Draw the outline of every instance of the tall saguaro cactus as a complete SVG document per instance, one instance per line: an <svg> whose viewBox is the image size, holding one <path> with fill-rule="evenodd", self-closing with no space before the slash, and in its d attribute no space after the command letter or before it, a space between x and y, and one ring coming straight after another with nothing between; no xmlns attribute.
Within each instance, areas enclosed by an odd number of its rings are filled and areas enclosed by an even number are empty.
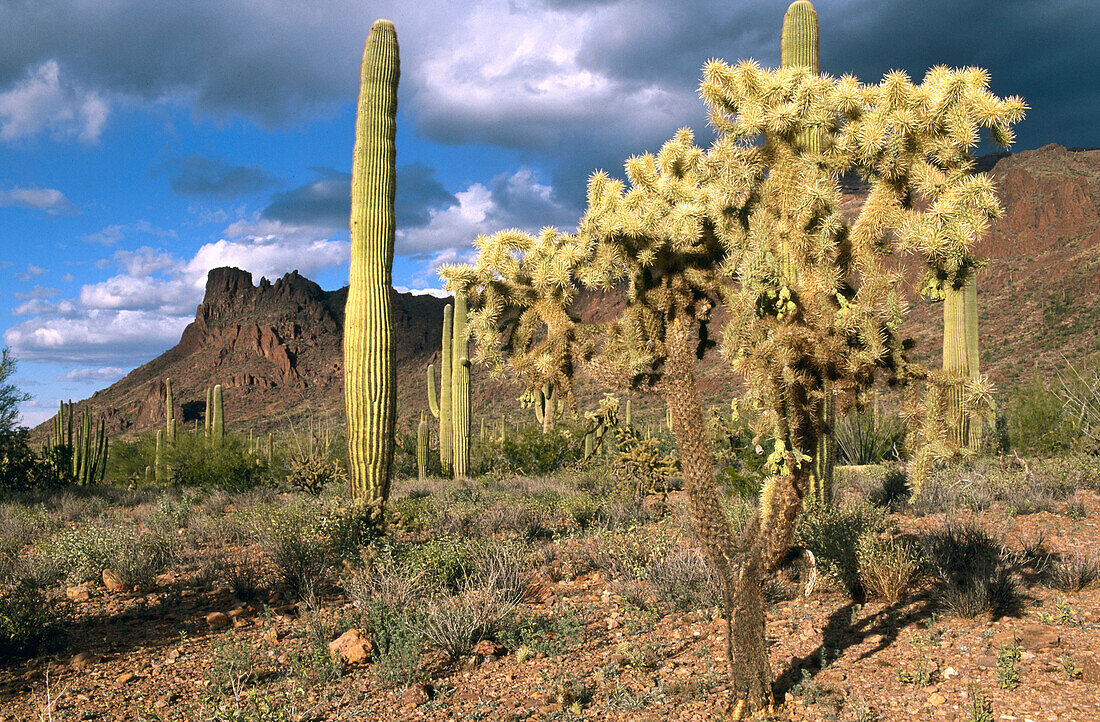
<svg viewBox="0 0 1100 722"><path fill-rule="evenodd" d="M467 300L465 294L457 293L455 297L452 346L452 433L454 477L458 478L466 478L469 462L470 422L471 403L470 398L470 373L469 346L467 330Z"/></svg>
<svg viewBox="0 0 1100 722"><path fill-rule="evenodd" d="M221 447L224 436L224 427L223 396L221 384L215 384L212 391L213 407L211 414L211 436L212 442L215 447Z"/></svg>
<svg viewBox="0 0 1100 722"><path fill-rule="evenodd" d="M392 330L391 279L395 232L396 151L395 146L399 54L396 32L392 22L380 19L373 22L362 59L353 165L350 222L351 262L344 332L344 377L350 492L353 499L375 506L378 522L388 496L392 471L396 398L395 349Z"/></svg>
<svg viewBox="0 0 1100 722"><path fill-rule="evenodd" d="M212 417L212 387L207 387L205 391L204 433L204 434L208 439L211 435Z"/></svg>
<svg viewBox="0 0 1100 722"><path fill-rule="evenodd" d="M174 401L172 387L170 378L165 378L166 400L166 433L169 441L174 441L176 437L176 426L174 414Z"/></svg>
<svg viewBox="0 0 1100 722"><path fill-rule="evenodd" d="M417 455L418 477L421 481L426 479L428 470L429 448L429 427L423 413L417 429Z"/></svg>
<svg viewBox="0 0 1100 722"><path fill-rule="evenodd" d="M943 357L943 372L959 381L947 391L947 414L951 422L949 426L952 441L955 445L975 451L979 450L983 431L983 423L981 417L964 409L963 399L965 395L964 382L969 381L973 382L979 380L979 350L976 270L972 267L959 287L949 282L944 284L943 293L944 318Z"/></svg>
<svg viewBox="0 0 1100 722"><path fill-rule="evenodd" d="M815 75L820 73L819 38L818 18L813 4L807 0L796 0L789 7L784 17L781 34L781 67L806 67ZM822 414L824 429L818 439L810 481L810 488L807 498L822 503L828 503L832 500L833 476L836 454L836 446L833 428L835 421L835 399L831 382L826 378L823 387ZM821 151L821 133L807 129L797 135L795 146L800 152L816 153ZM788 272L792 268L788 262Z"/></svg>
<svg viewBox="0 0 1100 722"><path fill-rule="evenodd" d="M452 409L453 398L452 393L453 369L453 307L449 303L444 307L442 333L440 381L439 392L437 401L433 364L428 366L427 373L429 405L432 413L439 421L439 449L442 472L445 477L450 475L453 467L453 432Z"/></svg>

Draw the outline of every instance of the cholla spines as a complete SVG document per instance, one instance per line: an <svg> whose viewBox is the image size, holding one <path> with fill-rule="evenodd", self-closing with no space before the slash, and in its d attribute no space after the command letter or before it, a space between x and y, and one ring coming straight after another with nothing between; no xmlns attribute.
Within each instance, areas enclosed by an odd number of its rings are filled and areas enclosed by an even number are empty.
<svg viewBox="0 0 1100 722"><path fill-rule="evenodd" d="M417 428L417 455L418 477L422 482L427 477L427 473L429 456L429 427L423 412Z"/></svg>
<svg viewBox="0 0 1100 722"><path fill-rule="evenodd" d="M399 52L395 28L389 20L374 21L363 53L353 161L350 226L351 256L349 287L344 324L344 380L350 492L353 499L372 505L379 521L389 492L393 461L396 393L395 347L393 342L391 292L395 226L396 151L395 146Z"/></svg>
<svg viewBox="0 0 1100 722"><path fill-rule="evenodd" d="M456 294L453 319L452 360L452 437L454 460L454 478L463 478L467 476L469 461L469 448L471 433L470 415L471 411L469 346L467 326L467 297L463 294Z"/></svg>
<svg viewBox="0 0 1100 722"><path fill-rule="evenodd" d="M223 396L221 384L215 384L212 391L213 407L211 414L211 439L214 446L219 447L222 445L224 436L224 427Z"/></svg>
<svg viewBox="0 0 1100 722"><path fill-rule="evenodd" d="M449 303L444 307L441 348L441 365L438 400L436 394L434 365L429 365L427 371L429 407L432 413L439 421L439 449L442 473L445 477L450 475L453 467L453 422L452 415L453 393L452 386L454 369L452 361L453 349L453 307Z"/></svg>

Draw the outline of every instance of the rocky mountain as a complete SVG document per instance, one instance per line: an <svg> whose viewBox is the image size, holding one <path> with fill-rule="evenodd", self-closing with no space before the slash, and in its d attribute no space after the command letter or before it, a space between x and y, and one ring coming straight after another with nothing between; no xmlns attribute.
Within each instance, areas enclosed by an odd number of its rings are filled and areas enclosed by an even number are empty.
<svg viewBox="0 0 1100 722"><path fill-rule="evenodd" d="M151 429L164 423L164 378L171 377L183 424L202 423L205 387L219 382L224 386L227 424L235 430L264 432L312 417L341 424L343 409L341 336L346 289L326 291L294 271L273 283L262 278L257 286L248 272L222 267L209 273L204 300L176 346L86 401L106 417L112 434L127 434ZM978 248L990 261L978 276L983 369L1002 390L1016 385L1037 366L1041 369L1094 355L1100 348L1100 151L1048 145L1033 151L987 156L980 163L993 174L1006 212ZM399 424L408 427L427 409L425 366L438 362L443 299L393 292L397 346ZM475 371L473 385L475 416L494 424L503 412L516 419L530 414L517 409L518 386L497 383ZM913 295L910 331L927 360L939 357L942 309ZM710 362L699 375L704 392L713 402L730 397L736 380L725 364ZM579 308L584 316L607 315L623 300L612 295L582 297ZM863 189L856 183L846 186L846 206L856 207ZM583 395L590 398L600 392L581 383Z"/></svg>

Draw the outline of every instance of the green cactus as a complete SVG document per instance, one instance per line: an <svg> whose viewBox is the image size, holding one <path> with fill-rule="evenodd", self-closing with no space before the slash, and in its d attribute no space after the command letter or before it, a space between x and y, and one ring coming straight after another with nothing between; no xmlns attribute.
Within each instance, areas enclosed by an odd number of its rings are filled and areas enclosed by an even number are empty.
<svg viewBox="0 0 1100 722"><path fill-rule="evenodd" d="M593 431L592 433L585 434L584 439L584 454L583 458L587 460L593 455L595 447L594 445L595 441L595 435Z"/></svg>
<svg viewBox="0 0 1100 722"><path fill-rule="evenodd" d="M154 479L157 484L161 484L165 481L164 476L163 453L163 445L164 429L157 429L155 440L154 465Z"/></svg>
<svg viewBox="0 0 1100 722"><path fill-rule="evenodd" d="M213 407L211 414L211 439L214 446L219 447L222 445L224 436L224 426L223 399L222 388L220 384L215 384L212 391Z"/></svg>
<svg viewBox="0 0 1100 722"><path fill-rule="evenodd" d="M350 492L353 499L372 505L379 523L389 492L393 462L396 395L396 370L392 323L391 290L395 226L396 149L395 145L399 52L395 28L389 20L374 21L363 54L352 173L351 236L351 268L344 331L344 379Z"/></svg>
<svg viewBox="0 0 1100 722"><path fill-rule="evenodd" d="M467 332L467 297L462 294L456 294L453 319L452 356L452 423L453 465L455 478L465 478L468 472L471 430L470 370L468 333Z"/></svg>
<svg viewBox="0 0 1100 722"><path fill-rule="evenodd" d="M436 394L434 365L429 365L427 369L429 405L431 412L439 421L439 449L442 472L444 476L450 476L453 466L453 423L452 414L453 394L452 390L453 374L452 356L453 352L453 307L449 304L444 307L442 332L440 382L438 398Z"/></svg>
<svg viewBox="0 0 1100 722"><path fill-rule="evenodd" d="M948 377L958 380L947 392L947 414L951 422L949 427L951 442L960 448L968 448L972 451L979 451L983 432L983 420L979 414L964 411L965 383L979 380L979 350L976 269L971 268L959 288L951 283L945 283L943 291L944 317L943 370Z"/></svg>
<svg viewBox="0 0 1100 722"><path fill-rule="evenodd" d="M78 485L87 485L102 482L104 476L109 447L109 440L105 430L105 419L101 418L97 423L87 410L82 411L78 420L74 419L74 405L71 400L68 404L60 402L59 411L54 420L51 442L53 447L66 447L69 452L69 466L60 472L62 477Z"/></svg>
<svg viewBox="0 0 1100 722"><path fill-rule="evenodd" d="M205 391L204 424L204 434L208 439L211 435L212 417L212 391L211 387L207 387Z"/></svg>
<svg viewBox="0 0 1100 722"><path fill-rule="evenodd" d="M423 413L417 429L417 455L418 477L422 481L427 478L429 454L429 428L424 414Z"/></svg>
<svg viewBox="0 0 1100 722"><path fill-rule="evenodd" d="M174 441L176 438L176 425L174 411L174 401L171 381L170 377L165 379L166 399L166 432L168 441Z"/></svg>
<svg viewBox="0 0 1100 722"><path fill-rule="evenodd" d="M536 392L533 404L537 421L540 425L543 434L547 434L554 428L556 420L562 415L566 406L565 400L559 393L558 387L545 384Z"/></svg>

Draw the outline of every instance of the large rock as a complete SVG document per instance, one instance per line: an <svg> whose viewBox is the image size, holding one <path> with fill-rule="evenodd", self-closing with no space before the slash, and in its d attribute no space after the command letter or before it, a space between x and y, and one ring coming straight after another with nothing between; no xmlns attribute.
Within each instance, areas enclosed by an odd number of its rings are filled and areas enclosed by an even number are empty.
<svg viewBox="0 0 1100 722"><path fill-rule="evenodd" d="M329 651L332 656L346 664L351 665L363 664L370 661L373 648L370 640L362 636L359 630L354 628L348 630L339 637L328 644Z"/></svg>

